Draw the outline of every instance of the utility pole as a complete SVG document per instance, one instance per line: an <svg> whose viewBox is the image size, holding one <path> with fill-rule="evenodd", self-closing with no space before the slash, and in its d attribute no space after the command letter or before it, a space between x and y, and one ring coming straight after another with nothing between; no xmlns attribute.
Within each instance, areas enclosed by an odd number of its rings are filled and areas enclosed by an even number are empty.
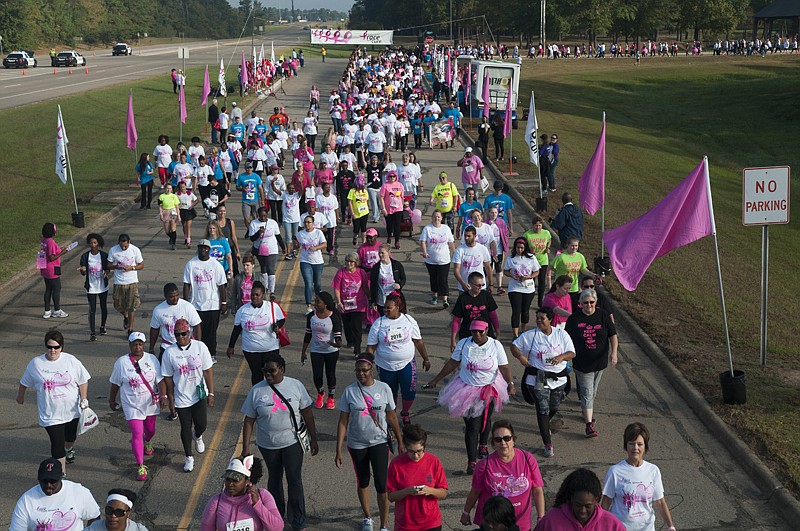
<svg viewBox="0 0 800 531"><path fill-rule="evenodd" d="M294 4L294 0L292 0L291 5L291 22L296 22L295 11Z"/></svg>
<svg viewBox="0 0 800 531"><path fill-rule="evenodd" d="M541 0L540 13L540 40L543 47L546 46L546 0Z"/></svg>
<svg viewBox="0 0 800 531"><path fill-rule="evenodd" d="M453 35L453 0L450 0L450 9L449 13L450 23L450 42L451 46L454 46Z"/></svg>

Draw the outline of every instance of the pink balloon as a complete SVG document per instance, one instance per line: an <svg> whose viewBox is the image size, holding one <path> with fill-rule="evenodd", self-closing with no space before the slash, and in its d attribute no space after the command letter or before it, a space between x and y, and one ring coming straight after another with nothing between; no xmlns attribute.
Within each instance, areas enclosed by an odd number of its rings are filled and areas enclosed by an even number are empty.
<svg viewBox="0 0 800 531"><path fill-rule="evenodd" d="M412 224L417 225L421 224L422 216L421 210L417 209L416 209L412 211L411 221L412 219Z"/></svg>

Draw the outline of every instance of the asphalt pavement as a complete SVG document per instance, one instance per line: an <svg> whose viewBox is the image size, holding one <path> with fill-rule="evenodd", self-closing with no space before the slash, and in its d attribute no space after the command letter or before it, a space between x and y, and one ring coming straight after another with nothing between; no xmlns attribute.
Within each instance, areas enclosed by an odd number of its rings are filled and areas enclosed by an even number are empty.
<svg viewBox="0 0 800 531"><path fill-rule="evenodd" d="M36 425L36 402L31 390L23 407L13 402L19 380L29 359L40 354L44 332L58 328L66 338L65 351L78 356L91 374L89 398L102 424L77 440L77 461L68 467L69 479L86 485L99 501L111 487L127 487L140 494L134 517L152 530L198 529L202 510L210 496L221 489L224 466L240 450L241 405L249 386L249 370L240 355L230 360L223 355L233 318L222 319L219 328L219 363L215 364L216 406L210 410L205 454L196 457L195 472L184 474L178 423L158 419L154 455L146 459L151 477L144 483L136 482L129 432L121 412L107 411L108 380L115 358L128 352L121 318L109 303L109 334L90 344L86 320L87 306L76 251L63 261L62 307L70 314L65 320L41 319L43 284L38 277L5 289L0 301L0 367L7 398L0 407L6 487L0 491L0 526L7 526L16 498L35 483L37 464L48 456L49 444L44 430ZM724 447L633 339L633 334L624 322L620 324L619 365L605 371L595 406L599 438L585 440L579 404L574 398L562 404L564 427L554 434L555 457L543 458L533 407L515 398L495 418L509 418L518 431L517 446L535 452L541 468L549 507L562 480L578 466L592 468L602 479L609 467L624 458L622 431L632 421L643 421L652 433L647 459L661 468L667 500L677 529L789 530L798 527L782 520L768 498ZM319 455L305 459L304 478L310 530L359 530L361 518L352 469L333 466L337 411L314 410L321 448ZM111 247L120 232L130 233L133 243L141 248L146 267L139 272L141 301L135 328L146 332L152 309L162 301L162 286L168 282L181 282L183 266L196 250L170 250L155 212L135 209L120 209L121 213L98 229ZM463 473L466 465L462 419L452 418L435 404L435 392L419 392L411 417L429 431L428 449L444 463L450 486L448 498L441 502L445 529L465 529L458 522L471 479ZM443 308L429 305L428 278L418 246L419 226L411 239L404 237L394 256L403 262L408 278L405 289L409 313L418 320L433 366L429 374L420 373L419 383L430 381L449 357L449 315ZM293 344L281 350L288 363L286 375L300 379L312 393L311 368L298 363L304 327L302 285L297 262L281 262L277 282L279 299L289 315L287 325ZM307 107L308 89L313 82L323 92L337 82L345 65L344 60L308 61L300 77L285 84L286 95L257 101L259 115L269 115L275 104L285 105L291 117L301 116ZM453 182L459 182L459 169L454 166L462 151L457 143L455 149L418 151L426 190L419 198L425 224L433 210L425 200L440 171L448 171ZM350 227L343 227L338 254L327 259L322 284L328 287L345 254L352 249ZM338 366L339 390L353 381L352 356L343 352ZM506 296L498 296L503 344L509 345L510 308ZM527 228L531 214L519 206L515 211L515 234ZM241 233L239 194L235 192L229 210ZM196 219L192 241L199 241L203 218ZM511 358L516 381L520 381L523 369ZM323 111L321 133L329 126Z"/></svg>

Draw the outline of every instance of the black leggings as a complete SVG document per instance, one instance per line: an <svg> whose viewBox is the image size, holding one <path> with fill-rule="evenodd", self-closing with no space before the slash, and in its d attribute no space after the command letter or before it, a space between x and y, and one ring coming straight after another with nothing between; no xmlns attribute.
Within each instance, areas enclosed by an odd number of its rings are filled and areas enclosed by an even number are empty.
<svg viewBox="0 0 800 531"><path fill-rule="evenodd" d="M251 352L243 351L243 354L247 362L251 372L251 385L255 385L263 380L263 374L262 369L265 360L270 354L279 354L279 349L267 352Z"/></svg>
<svg viewBox="0 0 800 531"><path fill-rule="evenodd" d="M45 427L47 433L50 439L51 447L51 456L56 459L63 459L66 455L65 443L73 444L77 438L77 434L79 418L76 418L71 421L61 424Z"/></svg>
<svg viewBox="0 0 800 531"><path fill-rule="evenodd" d="M101 315L101 328L105 328L108 314L107 305L107 299L108 291L97 294L87 294L89 309L88 320L90 328L90 334L95 336L96 308L96 304L99 296Z"/></svg>
<svg viewBox="0 0 800 531"><path fill-rule="evenodd" d="M426 262L425 265L429 274L431 292L443 297L447 297L449 293L448 279L450 268L450 263L441 265L430 264Z"/></svg>
<svg viewBox="0 0 800 531"><path fill-rule="evenodd" d="M511 306L512 311L511 318L511 324L512 328L519 328L520 322L524 324L529 324L530 309L535 293L522 293L509 291L508 296Z"/></svg>
<svg viewBox="0 0 800 531"><path fill-rule="evenodd" d="M189 407L183 408L176 408L180 423L180 436L184 451L186 456L192 456L192 442L193 436L200 437L205 432L207 425L207 411L206 400L202 399ZM194 424L194 431L192 427Z"/></svg>
<svg viewBox="0 0 800 531"><path fill-rule="evenodd" d="M333 396L336 386L336 367L339 356L339 350L333 353L323 354L311 352L311 357L314 386L320 394L323 392L323 367L328 386L329 394Z"/></svg>
<svg viewBox="0 0 800 531"><path fill-rule="evenodd" d="M368 448L358 449L348 448L351 457L359 488L363 489L368 487L370 483L370 465L372 468L372 474L374 477L375 491L380 494L386 493L386 487L388 471L389 453L388 446L385 442Z"/></svg>
<svg viewBox="0 0 800 531"><path fill-rule="evenodd" d="M354 349L354 354L359 354L361 351L362 338L363 320L366 312L347 312L341 314L342 324L344 331L347 344L352 344Z"/></svg>
<svg viewBox="0 0 800 531"><path fill-rule="evenodd" d="M464 418L465 428L464 438L467 451L468 462L476 462L478 454L478 445L486 445L491 434L491 428L493 408L493 404L491 404L486 415L485 428L484 427L484 415L474 418Z"/></svg>
<svg viewBox="0 0 800 531"><path fill-rule="evenodd" d="M141 184L141 199L140 204L141 208L150 207L152 200L152 196L154 181L152 180L147 183Z"/></svg>
<svg viewBox="0 0 800 531"><path fill-rule="evenodd" d="M217 310L197 311L201 319L201 331L202 343L204 343L208 349L212 357L216 357L217 337L217 333L220 317L220 311L218 308Z"/></svg>
<svg viewBox="0 0 800 531"><path fill-rule="evenodd" d="M306 140L307 138L308 146L313 150L311 151L315 151L315 141L317 137L317 135L316 134L312 135L308 134L310 135L306 135Z"/></svg>
<svg viewBox="0 0 800 531"><path fill-rule="evenodd" d="M496 159L500 159L504 157L504 139L497 139L495 138L494 140Z"/></svg>
<svg viewBox="0 0 800 531"><path fill-rule="evenodd" d="M543 298L546 293L546 285L547 279L548 265L541 265L537 279L538 279L537 292L537 307L541 307Z"/></svg>
<svg viewBox="0 0 800 531"><path fill-rule="evenodd" d="M400 238L400 224L402 217L402 211L400 211L392 214L388 214L385 216L387 232L387 238L394 237L395 243L398 243Z"/></svg>
<svg viewBox="0 0 800 531"><path fill-rule="evenodd" d="M270 217L274 220L280 225L281 225L283 221L282 200L268 200L270 213Z"/></svg>
<svg viewBox="0 0 800 531"><path fill-rule="evenodd" d="M44 303L45 311L50 311L50 303L52 298L53 308L56 311L60 310L60 297L61 285L60 278L49 279L45 278L44 280L45 284Z"/></svg>

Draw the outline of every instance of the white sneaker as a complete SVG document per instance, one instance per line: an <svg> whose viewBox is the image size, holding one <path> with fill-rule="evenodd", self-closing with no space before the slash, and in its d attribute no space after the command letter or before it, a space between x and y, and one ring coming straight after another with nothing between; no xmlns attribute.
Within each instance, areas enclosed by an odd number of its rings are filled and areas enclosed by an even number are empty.
<svg viewBox="0 0 800 531"><path fill-rule="evenodd" d="M371 518L364 518L362 522L362 526L361 531L373 531L373 522Z"/></svg>
<svg viewBox="0 0 800 531"><path fill-rule="evenodd" d="M53 313L49 310L48 310L44 312L42 317L45 319L47 319L51 318L52 314Z"/></svg>
<svg viewBox="0 0 800 531"><path fill-rule="evenodd" d="M186 456L184 466L183 468L184 472L192 472L194 467L194 457L190 456Z"/></svg>
<svg viewBox="0 0 800 531"><path fill-rule="evenodd" d="M60 318L64 318L68 317L68 314L62 310L59 309L52 312L52 317Z"/></svg>
<svg viewBox="0 0 800 531"><path fill-rule="evenodd" d="M193 437L197 453L201 454L204 453L205 449L205 445L202 436L194 438L195 437Z"/></svg>

